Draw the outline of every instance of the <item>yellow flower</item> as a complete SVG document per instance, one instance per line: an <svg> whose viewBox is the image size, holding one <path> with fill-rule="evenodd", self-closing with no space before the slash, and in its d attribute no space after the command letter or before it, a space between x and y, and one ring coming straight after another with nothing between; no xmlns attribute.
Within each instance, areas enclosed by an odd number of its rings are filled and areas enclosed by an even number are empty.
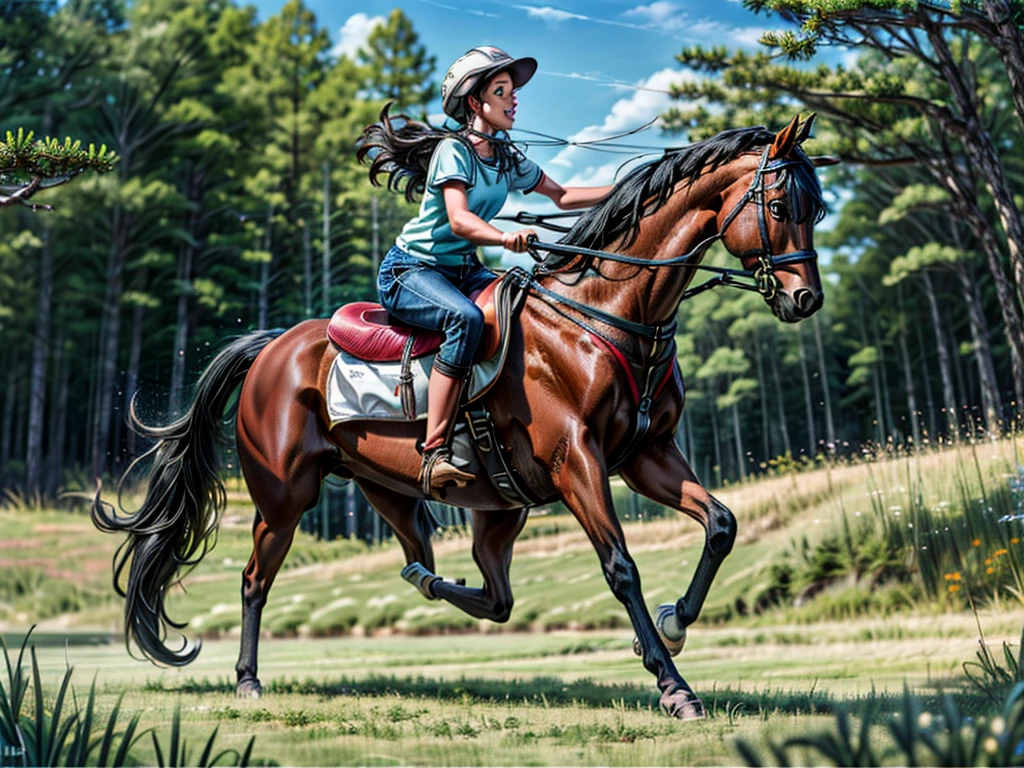
<svg viewBox="0 0 1024 768"><path fill-rule="evenodd" d="M1018 544L1020 540L1016 537L1015 537L1011 539L1011 544Z"/></svg>
<svg viewBox="0 0 1024 768"><path fill-rule="evenodd" d="M959 572L954 572L951 577L952 581L959 582L961 579L961 573Z"/></svg>
<svg viewBox="0 0 1024 768"><path fill-rule="evenodd" d="M976 547L980 546L981 542L981 540L980 539L976 539L972 541L972 546Z"/></svg>
<svg viewBox="0 0 1024 768"><path fill-rule="evenodd" d="M993 553L994 558L995 557L999 557L1008 554L1008 550L1004 548L1000 549Z"/></svg>
<svg viewBox="0 0 1024 768"><path fill-rule="evenodd" d="M986 570L986 574L990 574L994 573L994 568L990 566Z"/></svg>
<svg viewBox="0 0 1024 768"><path fill-rule="evenodd" d="M959 590L960 586L956 584L953 584L948 587L948 591L949 593L953 593Z"/></svg>
<svg viewBox="0 0 1024 768"><path fill-rule="evenodd" d="M991 565L992 561L993 562L992 558L987 558L984 562L984 563L986 566Z"/></svg>

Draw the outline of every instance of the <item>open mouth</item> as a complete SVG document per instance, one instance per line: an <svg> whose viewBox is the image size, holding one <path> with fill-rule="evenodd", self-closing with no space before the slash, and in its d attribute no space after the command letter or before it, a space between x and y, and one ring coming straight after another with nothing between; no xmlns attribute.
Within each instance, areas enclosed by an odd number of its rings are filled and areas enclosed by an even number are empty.
<svg viewBox="0 0 1024 768"><path fill-rule="evenodd" d="M510 109L504 111L505 114L510 120L514 120L515 116L515 108Z"/></svg>

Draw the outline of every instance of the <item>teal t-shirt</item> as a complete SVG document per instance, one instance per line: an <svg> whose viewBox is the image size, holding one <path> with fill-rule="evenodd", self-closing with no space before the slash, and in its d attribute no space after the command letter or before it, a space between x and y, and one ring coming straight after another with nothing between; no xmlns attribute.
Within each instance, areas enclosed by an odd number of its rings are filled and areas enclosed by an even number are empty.
<svg viewBox="0 0 1024 768"><path fill-rule="evenodd" d="M443 183L450 181L460 181L466 184L468 210L487 222L502 209L510 191L530 192L540 183L543 173L539 166L528 159L519 150L514 150L517 161L509 172L499 177L497 165L479 157L476 152L458 139L446 138L440 142L433 152L428 170L425 189L418 216L407 223L396 241L399 248L429 263L444 265L459 265L471 258L478 246L452 233L443 196Z"/></svg>

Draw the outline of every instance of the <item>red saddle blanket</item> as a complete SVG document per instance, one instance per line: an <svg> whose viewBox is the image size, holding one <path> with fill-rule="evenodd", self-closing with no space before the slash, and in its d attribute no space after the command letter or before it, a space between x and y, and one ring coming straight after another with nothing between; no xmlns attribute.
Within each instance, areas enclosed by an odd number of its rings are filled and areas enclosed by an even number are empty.
<svg viewBox="0 0 1024 768"><path fill-rule="evenodd" d="M367 302L355 302L341 307L332 315L327 332L328 338L342 350L365 361L376 362L400 361L405 342L411 333L416 333L412 351L413 358L436 353L444 338L443 333L401 325L390 324L387 312L378 304ZM495 280L473 298L485 315L485 331L477 352L477 359L487 359L497 352L500 336L494 302L494 291L499 281Z"/></svg>

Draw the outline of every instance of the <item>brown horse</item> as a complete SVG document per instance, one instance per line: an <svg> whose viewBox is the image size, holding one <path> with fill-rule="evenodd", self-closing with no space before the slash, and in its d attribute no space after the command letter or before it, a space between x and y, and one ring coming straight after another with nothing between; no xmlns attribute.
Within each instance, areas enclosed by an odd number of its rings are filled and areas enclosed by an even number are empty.
<svg viewBox="0 0 1024 768"><path fill-rule="evenodd" d="M674 667L666 641L678 652L686 626L696 619L719 566L732 547L736 531L735 516L705 490L673 440L685 397L673 350L674 316L706 247L719 239L743 264L777 317L790 323L812 315L823 302L811 230L825 210L813 164L800 147L811 126L796 119L777 134L761 128L737 129L675 151L630 173L609 196L578 222L536 274L512 337L504 370L486 399L501 443L510 448L510 462L537 498L564 501L591 539L610 589L626 608L645 667L656 676L663 708L681 719L703 715L703 705ZM115 559L115 585L126 598L126 634L154 662L184 665L196 657L198 644L173 650L166 645L167 627L182 627L167 616L163 599L182 568L196 564L210 545L225 498L218 475L217 440L230 394L241 384L236 420L238 457L256 509L253 553L242 577L242 638L237 670L239 695L259 695L257 648L262 610L303 513L317 503L325 475L351 477L395 532L412 569L432 575L431 520L417 476L423 422L347 421L331 429L325 403L325 380L337 351L325 335L327 320L309 320L286 331L259 331L234 341L206 368L189 412L166 428L135 427L157 440L147 496L138 512L120 514L96 497L92 516L101 529L129 534ZM675 604L659 608L657 626L644 604L639 577L613 508L608 474L617 470L633 490L692 517L706 529L706 543L690 587ZM436 579L424 593L480 618L506 622L514 604L508 576L513 544L526 522L527 509L510 504L483 475L466 488L452 488L444 500L473 510L473 554L484 579L480 589ZM636 385L650 380L656 356L662 362L653 388Z"/></svg>

